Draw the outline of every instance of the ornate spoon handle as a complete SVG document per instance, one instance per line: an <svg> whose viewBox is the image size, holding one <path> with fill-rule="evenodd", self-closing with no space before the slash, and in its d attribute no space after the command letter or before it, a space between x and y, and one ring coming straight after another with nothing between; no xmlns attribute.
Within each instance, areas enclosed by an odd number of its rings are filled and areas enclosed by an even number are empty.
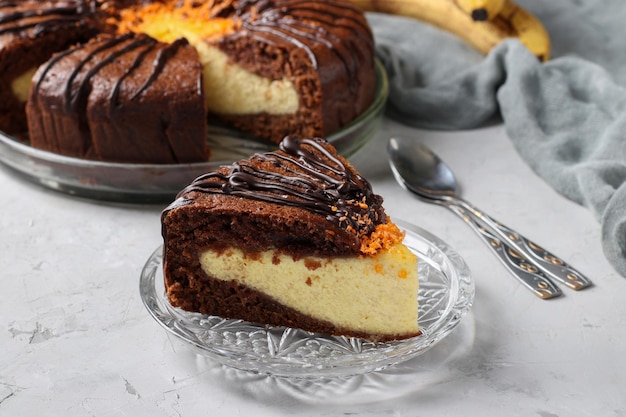
<svg viewBox="0 0 626 417"><path fill-rule="evenodd" d="M532 264L543 272L549 277L574 290L580 290L588 287L593 284L590 280L559 257L550 252L513 230L495 220L469 203L463 200L454 201L466 211L470 213L477 218L497 236L503 241L516 250Z"/></svg>
<svg viewBox="0 0 626 417"><path fill-rule="evenodd" d="M518 279L525 287L531 290L534 294L543 299L548 299L560 296L562 292L543 272L532 265L527 258L526 258L500 238L488 226L481 223L480 218L476 216L473 212L467 210L460 205L454 203L449 200L443 204L463 219L478 235L487 245L512 275Z"/></svg>

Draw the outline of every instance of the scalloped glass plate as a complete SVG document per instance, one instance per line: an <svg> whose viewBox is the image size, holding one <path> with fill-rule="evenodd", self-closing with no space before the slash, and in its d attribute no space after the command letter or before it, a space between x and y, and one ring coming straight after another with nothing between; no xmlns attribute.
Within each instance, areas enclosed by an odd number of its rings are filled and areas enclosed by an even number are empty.
<svg viewBox="0 0 626 417"><path fill-rule="evenodd" d="M208 143L212 151L211 160L205 163L179 164L140 164L112 163L69 157L33 148L24 142L0 132L0 161L29 180L55 190L88 198L121 202L142 203L169 201L185 186L198 176L224 165L249 156L255 153L274 150L277 146L273 144L257 140L242 132L219 126L209 126ZM377 82L374 102L362 115L340 130L328 136L327 140L333 144L342 155L350 157L360 149L371 139L378 128L382 119L388 94L388 85L385 70L381 63L376 60Z"/></svg>
<svg viewBox="0 0 626 417"><path fill-rule="evenodd" d="M187 312L170 305L164 291L162 268L162 247L158 248L150 257L144 267L140 279L140 293L145 306L154 319L170 333L192 346L200 353L222 364L242 370L283 377L312 378L351 376L379 370L418 356L434 346L453 330L471 307L474 297L474 283L468 268L460 255L443 241L430 233L414 225L400 221L395 222L407 233L404 242L419 258L417 266L420 282L418 298L419 308L419 324L422 334L409 339L387 343L374 343L362 339L311 333L298 329L258 325L247 322Z"/></svg>

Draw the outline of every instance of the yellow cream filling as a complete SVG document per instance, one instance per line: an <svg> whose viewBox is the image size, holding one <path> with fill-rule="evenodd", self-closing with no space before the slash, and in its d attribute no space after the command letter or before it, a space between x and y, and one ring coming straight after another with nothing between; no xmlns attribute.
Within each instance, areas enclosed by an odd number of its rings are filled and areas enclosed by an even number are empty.
<svg viewBox="0 0 626 417"><path fill-rule="evenodd" d="M227 55L206 41L233 31L233 23L232 19L210 18L201 14L206 10L190 8L169 9L161 5L153 5L142 9L141 19L126 17L121 26L121 31L143 32L156 39L169 43L184 36L198 52L203 68L203 82L207 108L211 112L230 115L267 113L272 115L293 114L299 109L299 97L293 84L289 79L271 80L260 76L242 68L229 60Z"/></svg>
<svg viewBox="0 0 626 417"><path fill-rule="evenodd" d="M417 295L418 285L416 256L401 244L397 244L373 256L333 259L309 257L294 261L292 257L272 251L261 252L251 257L244 254L241 250L234 248L219 252L209 250L202 253L200 259L203 270L210 276L226 281L232 280L262 292L282 304L309 316L360 332L376 334L408 334L417 332Z"/></svg>
<svg viewBox="0 0 626 417"><path fill-rule="evenodd" d="M28 100L32 79L37 69L35 66L16 78L12 81L11 85L11 89L16 98L22 103L24 103Z"/></svg>

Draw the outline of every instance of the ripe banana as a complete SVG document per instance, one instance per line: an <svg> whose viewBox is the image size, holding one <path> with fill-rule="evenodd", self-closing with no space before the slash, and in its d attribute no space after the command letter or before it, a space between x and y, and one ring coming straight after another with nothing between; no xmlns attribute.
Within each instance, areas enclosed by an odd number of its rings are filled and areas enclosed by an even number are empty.
<svg viewBox="0 0 626 417"><path fill-rule="evenodd" d="M460 8L471 16L474 21L482 21L491 20L501 12L505 4L505 0L456 0L456 2Z"/></svg>
<svg viewBox="0 0 626 417"><path fill-rule="evenodd" d="M511 0L503 0L502 8L498 14L487 21L476 21L465 11L460 7L457 0L348 0L363 11L372 11L415 18L434 25L450 32L460 37L480 51L486 53L506 38L516 37L540 60L545 61L549 59L550 51L550 41L549 36L545 28L537 18Z"/></svg>

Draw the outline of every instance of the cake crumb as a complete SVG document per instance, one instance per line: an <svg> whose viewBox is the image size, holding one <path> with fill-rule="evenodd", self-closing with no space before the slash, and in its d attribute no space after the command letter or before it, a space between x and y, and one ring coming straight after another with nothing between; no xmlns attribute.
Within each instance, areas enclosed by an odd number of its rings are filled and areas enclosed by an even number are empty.
<svg viewBox="0 0 626 417"><path fill-rule="evenodd" d="M400 242L404 239L405 233L399 230L399 229L393 222L388 222L388 223L377 225L376 229L368 236L363 237L360 248L360 252L365 255L374 255L381 251L389 248L395 244Z"/></svg>
<svg viewBox="0 0 626 417"><path fill-rule="evenodd" d="M304 259L305 267L310 270L315 270L321 267L322 265L320 261L308 258L306 258Z"/></svg>

